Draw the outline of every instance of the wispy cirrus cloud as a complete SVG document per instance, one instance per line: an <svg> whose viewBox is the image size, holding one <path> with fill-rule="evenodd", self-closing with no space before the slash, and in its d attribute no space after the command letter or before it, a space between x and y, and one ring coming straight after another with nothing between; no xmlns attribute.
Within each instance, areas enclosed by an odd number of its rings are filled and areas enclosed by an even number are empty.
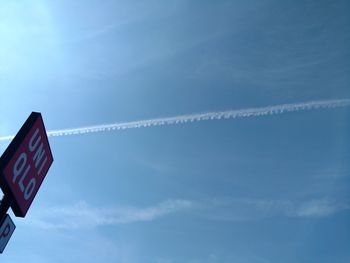
<svg viewBox="0 0 350 263"><path fill-rule="evenodd" d="M104 225L116 225L140 222L152 221L170 214L181 212L190 208L194 205L191 201L185 200L169 200L147 207L143 208L132 206L122 206L100 207L91 206L87 203L82 201L72 205L57 207L43 208L37 213L32 214L25 223L31 226L46 229L65 229L88 228L96 227Z"/></svg>
<svg viewBox="0 0 350 263"><path fill-rule="evenodd" d="M36 213L31 214L24 223L33 227L44 229L68 229L91 228L108 225L112 226L117 225L153 221L172 214L181 213L186 211L197 217L220 221L245 222L260 220L264 218L279 217L302 218L317 218L331 216L336 213L350 209L350 202L333 200L328 198L323 198L300 201L238 198L212 198L214 199L203 201L199 201L179 199L175 200L169 200L150 206L142 208L133 206L121 206L99 207L92 206L85 202L79 202L75 204L66 206L45 208L41 209Z"/></svg>
<svg viewBox="0 0 350 263"><path fill-rule="evenodd" d="M209 202L205 212L212 220L233 221L252 221L264 218L278 216L296 218L316 218L328 216L350 209L350 202L345 200L336 200L325 197L323 198L319 198L299 201L283 200L259 199L234 199L230 198L226 199L214 199Z"/></svg>
<svg viewBox="0 0 350 263"><path fill-rule="evenodd" d="M341 202L337 202L324 198L322 199L316 199L305 202L296 207L291 211L289 213L290 216L303 217L319 217L328 216L338 212L341 211L350 209L350 205L349 203Z"/></svg>

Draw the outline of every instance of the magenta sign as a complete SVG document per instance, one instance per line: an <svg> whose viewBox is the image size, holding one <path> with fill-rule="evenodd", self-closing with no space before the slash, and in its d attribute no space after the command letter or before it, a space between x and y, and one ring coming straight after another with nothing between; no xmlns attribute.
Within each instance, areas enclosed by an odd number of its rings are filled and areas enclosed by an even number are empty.
<svg viewBox="0 0 350 263"><path fill-rule="evenodd" d="M33 112L29 117L4 153L0 160L1 174L1 188L3 189L4 193L10 195L12 198L11 206L16 216L23 217L25 216L45 177L53 161L53 157L51 151L43 121L40 113Z"/></svg>

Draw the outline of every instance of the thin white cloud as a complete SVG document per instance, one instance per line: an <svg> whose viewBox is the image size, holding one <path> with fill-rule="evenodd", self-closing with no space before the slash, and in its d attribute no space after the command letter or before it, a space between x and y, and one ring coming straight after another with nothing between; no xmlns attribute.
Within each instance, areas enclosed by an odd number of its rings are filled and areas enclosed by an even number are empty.
<svg viewBox="0 0 350 263"><path fill-rule="evenodd" d="M328 216L336 213L341 211L350 209L350 205L346 203L343 203L335 202L325 198L326 199L317 199L308 201L303 203L298 207L291 211L289 213L290 216L305 217L319 217Z"/></svg>
<svg viewBox="0 0 350 263"><path fill-rule="evenodd" d="M266 218L276 217L305 218L317 218L331 216L339 212L350 209L350 203L323 198L303 201L276 200L260 199L221 198L204 201L178 200L170 200L147 207L143 208L129 206L95 207L90 205L85 202L80 202L69 206L55 207L39 209L38 212L31 213L23 223L33 227L44 229L68 229L91 228L108 225L112 226L117 225L141 222L153 221L171 214L179 213L187 211L196 216L218 221L254 221Z"/></svg>
<svg viewBox="0 0 350 263"><path fill-rule="evenodd" d="M75 128L49 131L47 132L48 136L63 136L79 134L119 130L150 127L151 126L159 126L181 124L191 122L197 122L209 120L234 119L238 118L259 117L267 115L273 115L306 110L331 108L346 107L350 106L350 99L339 99L341 100L336 100L314 101L302 103L286 104L263 107L234 110L201 113L161 118L150 119L127 122L107 124ZM6 136L0 137L0 141L9 140L15 136L11 136Z"/></svg>
<svg viewBox="0 0 350 263"><path fill-rule="evenodd" d="M94 207L84 202L80 202L70 206L55 207L40 209L37 214L35 212L29 216L25 223L31 226L46 229L65 229L86 228L90 228L105 225L115 225L133 223L139 222L152 221L164 216L174 213L183 211L190 208L194 205L191 201L185 200L169 200L152 206L144 208L129 206L99 207Z"/></svg>
<svg viewBox="0 0 350 263"><path fill-rule="evenodd" d="M280 200L258 199L235 199L229 198L227 199L214 199L208 202L202 208L199 214L210 218L214 220L223 221L252 221L264 218L279 216L288 217L298 217L302 218L311 217L316 218L321 217L330 216L339 212L350 209L350 203L345 201L339 201L328 198L323 198L300 201Z"/></svg>

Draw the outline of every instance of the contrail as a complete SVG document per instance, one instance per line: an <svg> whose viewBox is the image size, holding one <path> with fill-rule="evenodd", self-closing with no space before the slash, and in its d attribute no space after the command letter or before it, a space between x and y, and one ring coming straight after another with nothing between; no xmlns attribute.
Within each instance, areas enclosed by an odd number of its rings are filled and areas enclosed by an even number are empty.
<svg viewBox="0 0 350 263"><path fill-rule="evenodd" d="M239 118L258 117L268 115L283 114L283 113L317 109L346 107L350 106L350 99L341 99L337 100L313 101L301 103L287 104L276 105L264 107L233 110L219 111L202 113L198 113L186 115L181 115L169 117L149 119L127 122L107 124L74 128L49 131L47 133L48 137L62 136L88 133L128 129L149 127L152 126L158 126L178 124L210 120L232 119ZM10 140L15 136L11 135L12 136L6 136L0 137L0 141Z"/></svg>

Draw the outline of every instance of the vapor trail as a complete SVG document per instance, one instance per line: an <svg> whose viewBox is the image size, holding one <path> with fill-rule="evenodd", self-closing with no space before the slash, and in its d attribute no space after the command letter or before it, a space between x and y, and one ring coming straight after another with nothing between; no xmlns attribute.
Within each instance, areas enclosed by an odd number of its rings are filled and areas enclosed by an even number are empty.
<svg viewBox="0 0 350 263"><path fill-rule="evenodd" d="M62 136L106 131L148 127L153 126L158 126L178 124L190 122L195 122L209 120L233 119L238 118L258 117L268 115L283 114L283 113L317 109L333 108L346 107L350 106L350 99L342 99L338 100L315 101L300 103L275 105L264 107L222 111L201 113L185 115L181 115L170 117L159 118L142 120L127 122L107 124L67 129L48 131L47 136ZM5 136L0 137L0 141L9 140L15 136Z"/></svg>

